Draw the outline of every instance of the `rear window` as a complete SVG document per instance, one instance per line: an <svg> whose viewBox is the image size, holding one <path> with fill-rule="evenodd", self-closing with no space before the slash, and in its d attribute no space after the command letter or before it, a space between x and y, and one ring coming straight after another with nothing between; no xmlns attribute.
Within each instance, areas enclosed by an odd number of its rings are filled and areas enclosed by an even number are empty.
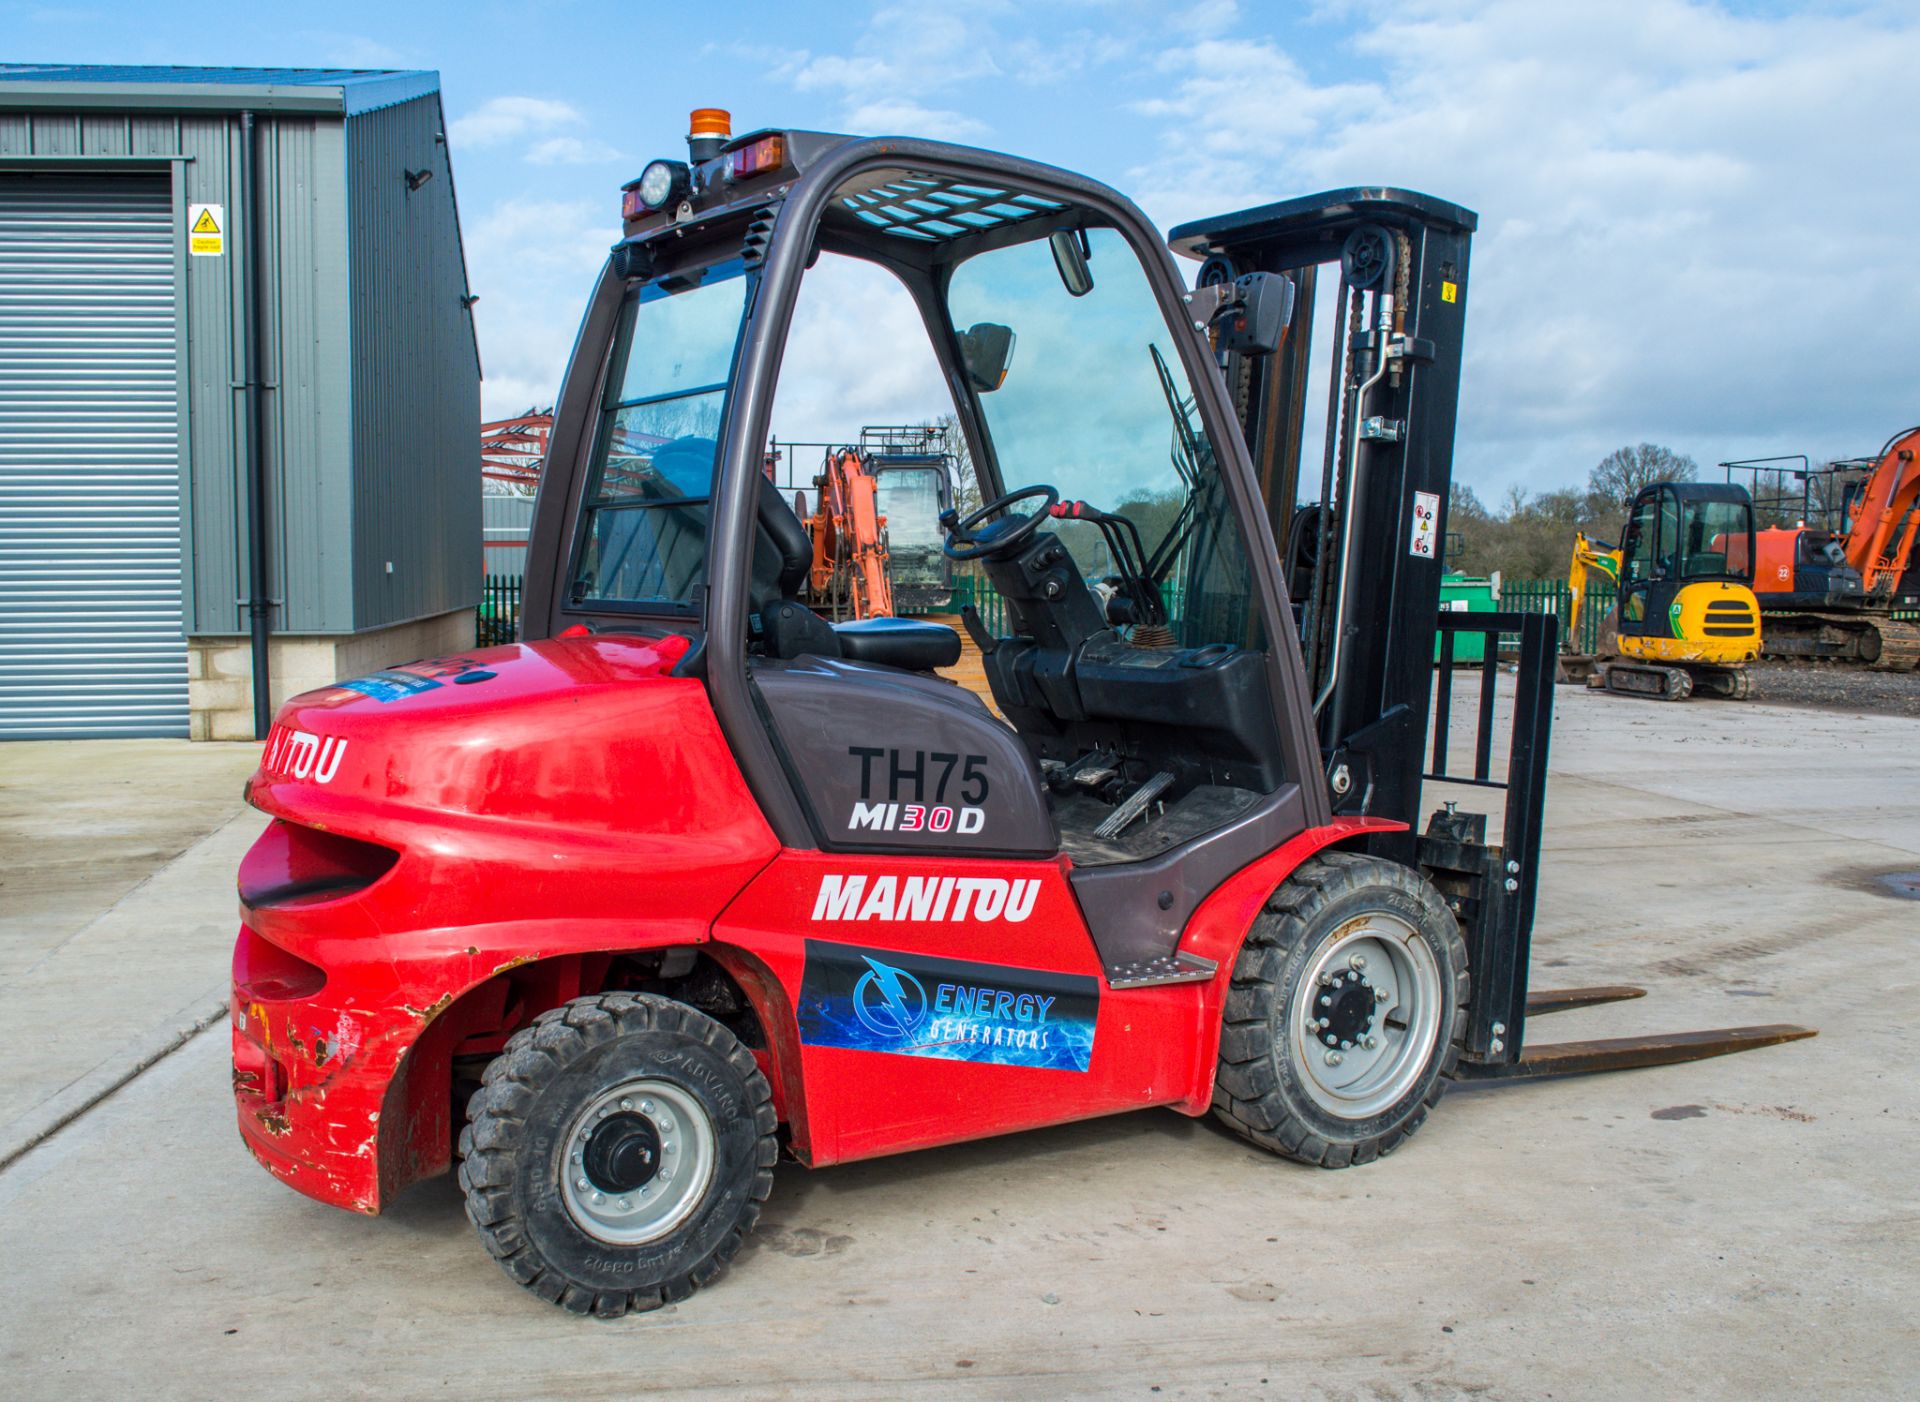
<svg viewBox="0 0 1920 1402"><path fill-rule="evenodd" d="M594 467L583 498L580 543L569 594L573 603L619 603L687 612L705 578L709 508L727 392L745 304L744 266L736 260L640 287L623 307L597 435Z"/></svg>

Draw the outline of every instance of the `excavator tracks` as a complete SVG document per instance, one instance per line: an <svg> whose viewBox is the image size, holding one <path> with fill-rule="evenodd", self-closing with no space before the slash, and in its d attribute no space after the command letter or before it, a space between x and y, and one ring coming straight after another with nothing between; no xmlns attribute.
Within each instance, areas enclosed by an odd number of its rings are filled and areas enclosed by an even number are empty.
<svg viewBox="0 0 1920 1402"><path fill-rule="evenodd" d="M1872 671L1910 672L1920 668L1920 626L1872 614L1805 612L1764 612L1762 627L1762 654L1769 659L1829 661L1866 666Z"/></svg>

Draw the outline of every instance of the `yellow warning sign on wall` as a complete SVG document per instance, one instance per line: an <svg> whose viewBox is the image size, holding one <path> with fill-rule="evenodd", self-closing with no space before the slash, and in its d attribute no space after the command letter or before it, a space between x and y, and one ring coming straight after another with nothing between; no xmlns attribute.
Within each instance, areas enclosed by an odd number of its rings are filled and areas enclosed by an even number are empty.
<svg viewBox="0 0 1920 1402"><path fill-rule="evenodd" d="M224 254L225 225L224 206L217 204L190 204L188 214L189 254L196 256L220 256Z"/></svg>

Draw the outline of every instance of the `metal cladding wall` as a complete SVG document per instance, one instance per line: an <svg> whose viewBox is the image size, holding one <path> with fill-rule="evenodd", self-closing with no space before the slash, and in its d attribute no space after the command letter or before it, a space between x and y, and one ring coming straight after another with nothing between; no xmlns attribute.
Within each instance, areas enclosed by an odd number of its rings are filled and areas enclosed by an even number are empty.
<svg viewBox="0 0 1920 1402"><path fill-rule="evenodd" d="M346 198L343 124L338 119L277 116L259 121L263 322L262 374L268 384L263 452L269 481L270 564L276 633L347 633L354 628L350 594L352 441L348 420L351 352L343 305L349 250L341 210ZM240 355L237 347L244 210L236 208L242 141L237 118L181 122L182 149L194 157L182 170L181 227L189 203L222 203L229 221L225 256L184 258L188 294L191 634L216 635L246 632L247 571Z"/></svg>
<svg viewBox="0 0 1920 1402"><path fill-rule="evenodd" d="M522 576L524 571L533 515L534 498L485 494L481 498L485 538L484 571L487 576Z"/></svg>
<svg viewBox="0 0 1920 1402"><path fill-rule="evenodd" d="M0 737L181 736L188 731L186 645L182 627L175 247L170 186L165 171L94 177L0 172Z"/></svg>
<svg viewBox="0 0 1920 1402"><path fill-rule="evenodd" d="M483 571L479 493L479 361L466 295L467 282L437 94L350 117L347 130L351 313L353 438L354 627L366 629L475 605ZM432 172L429 180L410 190L408 173Z"/></svg>
<svg viewBox="0 0 1920 1402"><path fill-rule="evenodd" d="M473 606L482 574L478 493L479 370L454 198L438 95L415 84L403 102L333 113L274 109L293 88L266 89L258 114L265 392L273 630L282 634L348 634ZM0 172L52 172L103 179L137 170L171 178L172 262L179 295L178 423L181 435L185 630L192 637L245 633L246 551L238 325L246 211L239 209L240 98L212 111L203 86L178 112L65 110L42 97L22 110L0 110ZM220 204L226 215L226 252L219 257L188 257L184 233L188 204ZM406 173L429 168L435 177L410 193ZM128 106L152 109L157 101L145 92Z"/></svg>

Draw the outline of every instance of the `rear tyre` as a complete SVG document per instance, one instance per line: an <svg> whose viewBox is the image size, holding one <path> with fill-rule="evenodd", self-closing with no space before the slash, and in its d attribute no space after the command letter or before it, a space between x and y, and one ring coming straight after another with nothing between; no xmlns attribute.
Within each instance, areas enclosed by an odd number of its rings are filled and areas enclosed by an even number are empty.
<svg viewBox="0 0 1920 1402"><path fill-rule="evenodd" d="M613 1317L683 1299L721 1274L750 1231L771 1188L776 1123L769 1086L750 1053L726 1028L691 1007L649 994L609 993L575 1000L535 1018L487 1068L460 1138L460 1181L469 1215L487 1248L510 1277L540 1297L571 1311Z"/></svg>
<svg viewBox="0 0 1920 1402"><path fill-rule="evenodd" d="M1433 887L1415 871L1396 863L1349 853L1325 853L1305 863L1280 887L1256 921L1236 964L1226 1003L1214 1102L1216 1116L1252 1142L1299 1161L1330 1169L1365 1163L1392 1151L1425 1121L1458 1057L1465 1032L1468 989L1466 951L1455 919Z"/></svg>

